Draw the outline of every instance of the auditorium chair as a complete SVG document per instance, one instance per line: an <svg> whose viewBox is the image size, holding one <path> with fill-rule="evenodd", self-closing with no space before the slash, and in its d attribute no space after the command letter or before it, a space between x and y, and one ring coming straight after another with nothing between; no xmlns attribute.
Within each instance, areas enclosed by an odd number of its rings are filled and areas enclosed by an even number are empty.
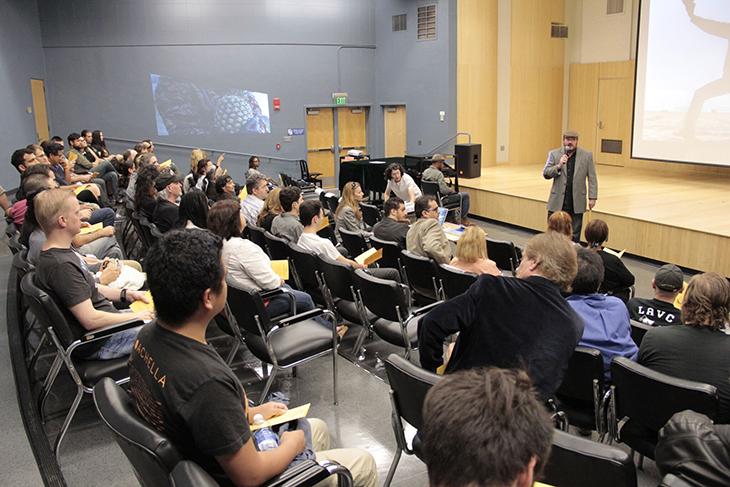
<svg viewBox="0 0 730 487"><path fill-rule="evenodd" d="M379 239L371 235L370 240L373 247L377 249L383 249L383 255L381 259L377 261L377 265L382 268L393 268L398 269L402 276L403 271L400 259L401 248L397 243Z"/></svg>
<svg viewBox="0 0 730 487"><path fill-rule="evenodd" d="M641 343L646 332L654 328L652 325L648 325L644 323L632 319L630 320L631 328L631 336L633 340L637 347L640 347Z"/></svg>
<svg viewBox="0 0 730 487"><path fill-rule="evenodd" d="M323 174L319 172L310 172L308 166L308 162L302 158L299 163L301 175L301 179L308 183L313 184L322 188L322 182L321 177Z"/></svg>
<svg viewBox="0 0 730 487"><path fill-rule="evenodd" d="M562 487L637 487L636 469L628 453L616 447L592 441L588 439L575 436L556 429L553 433L552 447L549 459L546 463L541 481L547 484Z"/></svg>
<svg viewBox="0 0 730 487"><path fill-rule="evenodd" d="M450 299L466 292L473 283L477 280L479 276L475 274L463 271L455 267L445 264L440 264L437 268L439 283L440 281L440 288L443 299Z"/></svg>
<svg viewBox="0 0 730 487"><path fill-rule="evenodd" d="M411 308L410 290L406 286L395 281L377 278L358 268L355 272L355 283L359 298L367 310L373 313L378 319L373 322L373 331L382 339L391 344L405 349L404 354L405 358L409 360L412 350L417 348L417 334L418 324L423 316L442 301L437 301L421 308Z"/></svg>
<svg viewBox="0 0 730 487"><path fill-rule="evenodd" d="M352 259L353 259L364 252L369 249L369 245L362 233L355 231L350 231L343 229L339 229L339 233L341 238L342 243Z"/></svg>
<svg viewBox="0 0 730 487"><path fill-rule="evenodd" d="M463 196L459 193L451 193L459 196L459 199L446 204L444 201L445 195L440 194L438 183L434 182L426 181L421 180L421 188L424 195L431 195L437 198L439 206L446 208L448 210L448 214L453 215L453 221L460 224L462 216L461 212ZM418 219L419 215L416 216Z"/></svg>
<svg viewBox="0 0 730 487"><path fill-rule="evenodd" d="M152 246L151 236L143 230L141 222L141 218L140 214L135 211L131 216L131 221L140 244L139 251L137 257L140 259L144 259L148 250Z"/></svg>
<svg viewBox="0 0 730 487"><path fill-rule="evenodd" d="M195 463L184 459L179 451L167 436L154 428L136 414L132 400L128 393L112 380L107 378L99 381L93 388L93 398L96 409L103 423L111 430L117 443L129 461L140 484L144 487L213 487L219 485L211 476ZM303 486L312 486L333 474L345 480L341 485L352 486L351 475L347 469L333 462L320 465L316 462L309 460L297 464L265 483L264 487Z"/></svg>
<svg viewBox="0 0 730 487"><path fill-rule="evenodd" d="M493 260L501 271L509 271L514 276L520 261L517 249L513 242L507 241L495 240L487 237L487 254L489 259Z"/></svg>
<svg viewBox="0 0 730 487"><path fill-rule="evenodd" d="M110 337L116 334L142 325L142 321L129 321L102 329L81 333L78 328L72 328L52 297L37 284L34 271L26 274L21 282L21 288L33 313L43 326L48 329L48 333L56 348L56 355L43 385L39 399L39 409L42 417L46 400L62 366L65 366L76 387L76 394L55 441L54 450L57 460L60 456L60 445L64 438L84 394L91 393L94 385L102 378L109 377L119 385L129 381L127 357L109 360L85 360L77 358L74 353L77 349L81 350L84 346Z"/></svg>
<svg viewBox="0 0 730 487"><path fill-rule="evenodd" d="M678 476L670 473L665 475L662 479L658 487L698 487L695 483L690 482L681 476Z"/></svg>
<svg viewBox="0 0 730 487"><path fill-rule="evenodd" d="M401 257L408 283L414 294L414 298L418 304L428 304L441 299L440 288L440 284L438 280L438 266L435 261L427 257L420 256L407 250L401 250Z"/></svg>
<svg viewBox="0 0 730 487"><path fill-rule="evenodd" d="M334 219L339 202L339 197L331 193L328 192L324 195L327 203L325 210L329 209L329 215L330 223L334 223Z"/></svg>
<svg viewBox="0 0 730 487"><path fill-rule="evenodd" d="M269 254L269 250L267 246L267 242L265 236L265 231L263 228L247 225L249 235L249 239L254 243L258 245L266 254Z"/></svg>
<svg viewBox="0 0 730 487"><path fill-rule="evenodd" d="M241 332L238 336L241 342L262 362L272 365L272 370L260 397L259 404L264 402L279 370L291 369L298 365L331 353L333 360L333 389L334 403L337 404L337 357L338 337L336 333L335 315L331 311L317 308L276 321L271 320L263 300L281 294L288 294L282 287L272 291L260 292L239 289L229 285L227 301L235 325ZM325 316L332 324L330 329L312 319L319 316ZM294 296L288 293L292 302Z"/></svg>
<svg viewBox="0 0 730 487"><path fill-rule="evenodd" d="M328 306L322 288L322 283L318 274L317 261L317 255L293 243L288 244L291 262L299 280L300 290L309 294L317 306Z"/></svg>
<svg viewBox="0 0 730 487"><path fill-rule="evenodd" d="M611 364L612 383L608 408L608 422L612 438L628 445L634 451L640 454L639 465L641 469L644 455L654 459L654 452L657 441L658 432L675 413L688 409L707 415L711 419L715 418L718 408L718 399L716 387L707 384L681 379L654 371L623 357L615 357ZM619 424L624 418L626 420L619 429Z"/></svg>
<svg viewBox="0 0 730 487"><path fill-rule="evenodd" d="M368 226L372 227L382 219L381 211L379 210L377 206L365 203L361 203L360 206L363 216L363 220Z"/></svg>
<svg viewBox="0 0 730 487"><path fill-rule="evenodd" d="M7 244L12 254L15 255L22 251L24 247L19 241L20 235L19 233L16 233L10 237Z"/></svg>
<svg viewBox="0 0 730 487"><path fill-rule="evenodd" d="M408 360L391 353L384 362L390 388L389 394L392 408L392 425L396 441L396 449L383 487L388 487L391 483L399 462L402 453L414 455L423 460L422 445L418 433L414 436L410 448L405 437L405 429L403 419L414 428L419 431L423 424L422 411L426 395L432 386L440 380L441 376L422 369ZM458 444L453 446L458 449Z"/></svg>
<svg viewBox="0 0 730 487"><path fill-rule="evenodd" d="M284 260L288 262L290 271L289 279L285 281L291 286L298 288L301 288L298 275L294 269L290 257L291 253L289 247L289 241L284 238L276 236L267 231L264 231L264 235L271 260Z"/></svg>
<svg viewBox="0 0 730 487"><path fill-rule="evenodd" d="M582 429L597 431L601 437L605 434L604 414L605 405L603 400L604 388L604 372L602 356L599 350L578 346L571 357L562 382L556 393L560 408L566 415L569 424Z"/></svg>

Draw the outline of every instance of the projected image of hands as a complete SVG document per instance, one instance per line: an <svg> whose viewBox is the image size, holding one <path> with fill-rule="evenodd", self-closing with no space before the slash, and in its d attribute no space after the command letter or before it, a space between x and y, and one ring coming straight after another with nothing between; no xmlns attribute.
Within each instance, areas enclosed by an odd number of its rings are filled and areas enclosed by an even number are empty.
<svg viewBox="0 0 730 487"><path fill-rule="evenodd" d="M189 81L151 73L150 77L156 113L157 132L159 136L172 135L216 135L261 134L270 133L268 94L238 88L222 89L213 89Z"/></svg>

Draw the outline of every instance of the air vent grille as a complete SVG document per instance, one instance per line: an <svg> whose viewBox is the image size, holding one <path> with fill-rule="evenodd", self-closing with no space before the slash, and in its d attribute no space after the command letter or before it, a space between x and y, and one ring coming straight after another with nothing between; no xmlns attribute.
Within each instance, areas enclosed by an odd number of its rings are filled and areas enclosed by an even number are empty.
<svg viewBox="0 0 730 487"><path fill-rule="evenodd" d="M436 40L436 5L428 5L426 6L418 7L417 26L417 40Z"/></svg>
<svg viewBox="0 0 730 487"><path fill-rule="evenodd" d="M401 31L405 31L407 28L407 19L406 14L401 14L397 15L392 15L392 32Z"/></svg>

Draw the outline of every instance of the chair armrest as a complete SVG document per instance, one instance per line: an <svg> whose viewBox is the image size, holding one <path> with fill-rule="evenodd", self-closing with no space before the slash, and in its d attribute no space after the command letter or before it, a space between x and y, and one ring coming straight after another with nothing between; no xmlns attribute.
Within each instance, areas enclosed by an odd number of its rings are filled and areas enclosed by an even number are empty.
<svg viewBox="0 0 730 487"><path fill-rule="evenodd" d="M287 292L284 288L280 287L271 290L261 291L260 290L259 294L262 299L268 299L270 298L284 293Z"/></svg>
<svg viewBox="0 0 730 487"><path fill-rule="evenodd" d="M266 291L259 292L260 297L263 299L269 299L276 296L282 295L286 296L289 300L289 312L291 316L296 315L296 297L284 287L280 287L275 289Z"/></svg>
<svg viewBox="0 0 730 487"><path fill-rule="evenodd" d="M285 327L309 319L311 319L324 314L330 317L334 322L334 313L328 310L319 308L317 308L286 318L282 320L277 323L280 327Z"/></svg>
<svg viewBox="0 0 730 487"><path fill-rule="evenodd" d="M322 467L313 460L306 460L301 462L300 462L266 482L263 487L277 487L282 486L287 483L292 479L301 475L312 476L320 474Z"/></svg>
<svg viewBox="0 0 730 487"><path fill-rule="evenodd" d="M114 325L101 329L91 331L83 335L80 339L80 343L87 343L112 336L113 335L145 324L140 320L130 320L125 322Z"/></svg>
<svg viewBox="0 0 730 487"><path fill-rule="evenodd" d="M430 311L435 307L445 302L443 301L445 300L440 300L422 307L412 311L410 315L415 317L429 312Z"/></svg>

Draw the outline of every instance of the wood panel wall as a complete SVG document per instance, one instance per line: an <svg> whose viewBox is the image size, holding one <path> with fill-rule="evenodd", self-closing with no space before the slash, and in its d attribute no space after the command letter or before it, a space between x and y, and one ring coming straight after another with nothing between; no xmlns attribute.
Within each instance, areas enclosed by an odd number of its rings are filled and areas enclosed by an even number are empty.
<svg viewBox="0 0 730 487"><path fill-rule="evenodd" d="M482 144L482 166L495 165L496 145L497 75L497 0L458 0L457 5L457 131L472 133L472 142ZM466 137L460 137L458 142L466 142Z"/></svg>
<svg viewBox="0 0 730 487"><path fill-rule="evenodd" d="M520 0L512 2L511 19L511 57L509 162L515 164L533 164L545 161L548 150L559 146L562 126L565 39L554 39L550 37L551 22L564 22L565 0Z"/></svg>

